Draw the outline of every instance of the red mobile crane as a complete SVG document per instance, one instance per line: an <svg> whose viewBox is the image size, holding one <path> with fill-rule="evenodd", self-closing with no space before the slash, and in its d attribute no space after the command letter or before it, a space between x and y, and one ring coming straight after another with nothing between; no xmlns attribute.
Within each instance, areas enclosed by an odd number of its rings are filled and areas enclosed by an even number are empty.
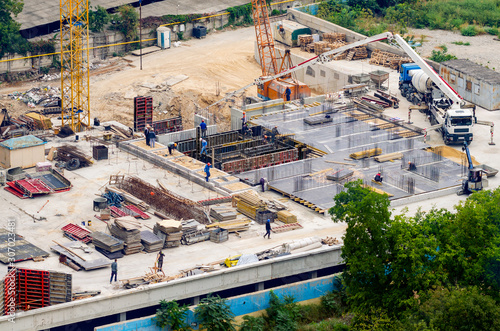
<svg viewBox="0 0 500 331"><path fill-rule="evenodd" d="M291 67L290 53L288 49L282 58L279 68L275 50L273 37L270 24L266 0L252 0L252 6L254 23L258 50L262 71L261 79L278 74L287 70ZM287 74L266 82L257 86L258 90L258 96L266 100L283 98L282 99L286 100L286 89L289 88L291 92L290 100L311 96L311 91L307 85L299 81L289 73Z"/></svg>

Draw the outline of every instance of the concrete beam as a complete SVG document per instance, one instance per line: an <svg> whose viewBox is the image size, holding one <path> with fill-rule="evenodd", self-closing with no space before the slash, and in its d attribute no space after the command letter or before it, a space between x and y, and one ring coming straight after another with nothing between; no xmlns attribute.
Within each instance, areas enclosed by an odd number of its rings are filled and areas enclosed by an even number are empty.
<svg viewBox="0 0 500 331"><path fill-rule="evenodd" d="M138 288L110 294L23 312L16 313L15 323L9 322L8 316L0 317L0 330L5 331L37 330L46 329L125 312L156 305L162 300L180 300L195 297L209 293L262 282L274 279L291 276L306 272L313 272L319 269L336 266L343 263L341 256L341 246L329 246L318 250L285 256L252 264L231 268L179 279L164 283L153 284L142 288Z"/></svg>

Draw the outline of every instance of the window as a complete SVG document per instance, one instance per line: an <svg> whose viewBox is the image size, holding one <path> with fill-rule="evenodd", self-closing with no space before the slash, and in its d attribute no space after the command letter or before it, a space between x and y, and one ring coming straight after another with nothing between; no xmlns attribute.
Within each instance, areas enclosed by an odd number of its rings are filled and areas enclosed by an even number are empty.
<svg viewBox="0 0 500 331"><path fill-rule="evenodd" d="M456 76L454 74L450 74L450 82L451 84L455 84L456 82Z"/></svg>
<svg viewBox="0 0 500 331"><path fill-rule="evenodd" d="M322 77L326 77L326 74L324 70L320 70L320 76Z"/></svg>
<svg viewBox="0 0 500 331"><path fill-rule="evenodd" d="M458 87L459 87L463 88L464 86L464 79L461 77L459 77L458 80Z"/></svg>
<svg viewBox="0 0 500 331"><path fill-rule="evenodd" d="M474 84L474 93L478 95L480 94L480 85L478 84Z"/></svg>
<svg viewBox="0 0 500 331"><path fill-rule="evenodd" d="M468 80L466 82L466 91L470 91L468 92L472 91L472 82Z"/></svg>
<svg viewBox="0 0 500 331"><path fill-rule="evenodd" d="M309 65L306 70L306 75L308 75L314 77L315 77L315 72Z"/></svg>

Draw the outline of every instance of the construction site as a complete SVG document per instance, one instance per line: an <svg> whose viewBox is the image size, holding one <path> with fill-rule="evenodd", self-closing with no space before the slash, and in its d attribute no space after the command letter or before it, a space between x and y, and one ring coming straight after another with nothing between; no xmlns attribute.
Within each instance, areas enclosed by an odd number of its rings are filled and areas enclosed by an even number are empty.
<svg viewBox="0 0 500 331"><path fill-rule="evenodd" d="M500 181L497 176L500 154L494 138L494 124L500 120L493 92L482 100L462 98L450 85L461 83L444 81L439 75L453 76L460 67L456 62L447 67L422 59L400 36L387 33L368 38L310 15L310 10L291 2L285 14L271 20L265 0L251 1L254 26L222 30L210 29L208 34L180 42L177 47L149 46L141 54L103 60L91 70L89 63L98 63L82 47L75 50L61 45L61 61L78 61L76 66L63 67L59 78L0 85L0 174L2 215L0 219L1 330L160 330L152 320L161 299L196 305L211 292L232 300L237 317L264 309L252 295L316 285L317 293L296 294L302 301L316 298L331 285L331 277L344 269L341 251L346 224L333 222L328 212L346 183L359 180L366 188L388 196L395 213L453 207L475 191L498 188ZM486 93L500 82L499 74L481 73L490 79L468 78L466 69L459 76ZM417 65L410 77L427 74L423 92L402 75L407 65ZM61 34L84 39L78 19L64 27ZM272 222L269 239L265 238L267 221ZM117 265L117 282L110 278ZM242 307L241 299L252 303Z"/></svg>

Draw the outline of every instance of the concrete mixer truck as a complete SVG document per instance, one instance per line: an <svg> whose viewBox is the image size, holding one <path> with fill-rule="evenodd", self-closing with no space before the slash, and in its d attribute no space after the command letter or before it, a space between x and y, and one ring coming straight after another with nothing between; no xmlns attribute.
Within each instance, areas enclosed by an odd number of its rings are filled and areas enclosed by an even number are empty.
<svg viewBox="0 0 500 331"><path fill-rule="evenodd" d="M426 63L418 56L411 56L416 63L409 63L401 65L399 81L399 88L403 97L415 105L424 106L421 111L425 112L432 126L426 130L429 131L434 129L440 130L445 144L459 143L458 144L470 143L473 139L472 127L475 121L472 109L468 108L463 108L464 102L458 94Z"/></svg>

